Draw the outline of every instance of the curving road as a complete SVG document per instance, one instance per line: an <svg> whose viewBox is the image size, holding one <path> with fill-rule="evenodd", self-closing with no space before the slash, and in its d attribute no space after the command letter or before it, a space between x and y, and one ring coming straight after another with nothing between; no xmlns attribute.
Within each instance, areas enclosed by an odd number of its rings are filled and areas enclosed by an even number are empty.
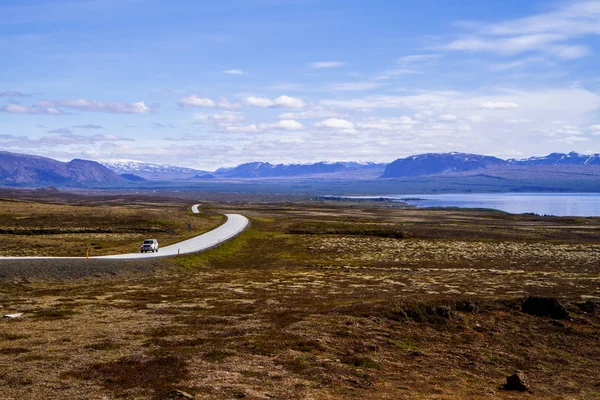
<svg viewBox="0 0 600 400"><path fill-rule="evenodd" d="M213 230L203 234L184 241L160 248L159 252L153 253L133 253L114 255L90 257L96 259L121 259L125 260L134 259L141 259L172 256L203 251L211 248L238 235L248 226L249 220L245 217L239 214L225 214L227 220L224 224ZM0 260L33 259L85 259L85 257L0 257ZM192 213L199 213L198 204L192 206Z"/></svg>

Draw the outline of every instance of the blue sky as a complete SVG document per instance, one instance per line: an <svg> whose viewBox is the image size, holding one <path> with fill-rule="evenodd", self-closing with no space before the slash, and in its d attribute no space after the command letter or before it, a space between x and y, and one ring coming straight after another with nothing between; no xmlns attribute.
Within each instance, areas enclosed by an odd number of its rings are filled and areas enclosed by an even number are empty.
<svg viewBox="0 0 600 400"><path fill-rule="evenodd" d="M62 159L125 159L211 169L257 160L279 163L345 160L386 162L417 153L459 151L518 158L558 151L600 152L600 1L462 1L244 0L199 1L117 0L58 0L50 1L0 0L0 149Z"/></svg>

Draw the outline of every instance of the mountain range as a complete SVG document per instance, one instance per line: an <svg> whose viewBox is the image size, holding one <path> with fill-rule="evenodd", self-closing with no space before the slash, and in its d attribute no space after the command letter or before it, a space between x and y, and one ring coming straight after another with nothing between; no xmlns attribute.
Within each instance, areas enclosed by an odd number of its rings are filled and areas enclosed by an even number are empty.
<svg viewBox="0 0 600 400"><path fill-rule="evenodd" d="M207 171L183 167L150 163L128 160L100 160L99 163L120 175L124 174L128 176L135 176L143 178L147 180L171 180L188 179L193 177L207 174Z"/></svg>
<svg viewBox="0 0 600 400"><path fill-rule="evenodd" d="M271 164L267 162L252 162L239 165L235 168L218 170L211 174L215 177L228 179L235 178L279 178L303 176L336 178L342 179L351 177L367 179L371 179L380 176L387 164L348 162L321 162L310 164Z"/></svg>
<svg viewBox="0 0 600 400"><path fill-rule="evenodd" d="M160 181L177 181L184 185L192 185L196 182L216 181L223 182L238 180L325 180L368 181L420 178L477 176L496 179L520 179L531 177L538 179L557 179L565 181L573 178L600 179L600 154L587 155L576 153L553 153L546 156L504 160L496 157L464 153L428 153L398 159L389 164L349 162L321 162L309 164L273 164L266 162L254 162L241 164L234 168L221 168L212 172L190 168L133 161L109 160L99 162L75 159L69 162L63 162L44 157L0 151L0 186L42 187L50 185L60 187L126 187L151 184Z"/></svg>

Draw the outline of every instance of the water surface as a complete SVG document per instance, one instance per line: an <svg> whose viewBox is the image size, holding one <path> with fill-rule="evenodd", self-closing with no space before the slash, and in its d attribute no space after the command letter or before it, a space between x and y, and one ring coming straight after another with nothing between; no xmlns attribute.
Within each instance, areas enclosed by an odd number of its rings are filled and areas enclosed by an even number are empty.
<svg viewBox="0 0 600 400"><path fill-rule="evenodd" d="M526 213L533 213L541 215L570 216L600 216L600 193L471 193L466 194L415 195L390 195L385 197L420 207L450 207L473 208L489 208L517 214Z"/></svg>

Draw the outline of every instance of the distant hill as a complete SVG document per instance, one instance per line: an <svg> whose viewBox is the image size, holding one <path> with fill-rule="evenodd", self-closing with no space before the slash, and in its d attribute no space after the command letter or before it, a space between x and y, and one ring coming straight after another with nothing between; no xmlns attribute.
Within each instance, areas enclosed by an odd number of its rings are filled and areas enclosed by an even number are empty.
<svg viewBox="0 0 600 400"><path fill-rule="evenodd" d="M79 187L97 184L117 184L127 182L125 179L97 162L85 160L75 159L69 162L62 162L48 158L37 156L0 151L0 184L4 186L29 187L52 186L68 186Z"/></svg>
<svg viewBox="0 0 600 400"><path fill-rule="evenodd" d="M119 175L129 181L136 182L144 182L148 180L144 178L133 174L122 173L124 174L121 174Z"/></svg>
<svg viewBox="0 0 600 400"><path fill-rule="evenodd" d="M349 162L321 162L310 164L271 164L267 162L253 162L243 164L231 169L218 170L213 174L219 178L280 178L305 176L306 177L329 177L342 179L352 177L367 179L377 177L385 169L385 164Z"/></svg>
<svg viewBox="0 0 600 400"><path fill-rule="evenodd" d="M407 177L422 176L470 171L507 165L507 161L494 157L473 154L461 153L428 153L426 154L416 155L404 158L398 159L388 165L381 177L386 178Z"/></svg>
<svg viewBox="0 0 600 400"><path fill-rule="evenodd" d="M188 179L200 175L204 175L208 173L207 171L200 170L189 168L169 165L165 165L126 160L101 160L98 162L118 174L126 174L135 175L150 180L171 180Z"/></svg>

